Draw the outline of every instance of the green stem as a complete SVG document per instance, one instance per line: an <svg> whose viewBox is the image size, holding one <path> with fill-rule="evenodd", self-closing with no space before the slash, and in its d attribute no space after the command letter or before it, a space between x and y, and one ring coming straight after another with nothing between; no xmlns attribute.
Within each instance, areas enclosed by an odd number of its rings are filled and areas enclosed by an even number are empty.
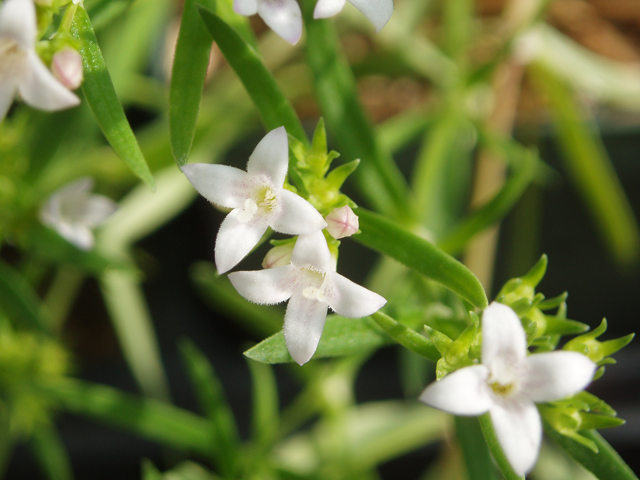
<svg viewBox="0 0 640 480"><path fill-rule="evenodd" d="M478 418L481 428L490 451L498 466L505 480L524 480L524 476L519 476L513 469L500 445L496 435L488 412Z"/></svg>

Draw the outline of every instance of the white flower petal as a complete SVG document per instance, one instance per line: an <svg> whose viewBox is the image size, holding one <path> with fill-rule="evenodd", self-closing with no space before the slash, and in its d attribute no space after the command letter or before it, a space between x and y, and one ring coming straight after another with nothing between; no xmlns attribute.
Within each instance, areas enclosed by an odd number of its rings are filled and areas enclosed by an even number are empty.
<svg viewBox="0 0 640 480"><path fill-rule="evenodd" d="M258 144L249 158L247 166L247 172L251 175L265 175L270 178L274 186L279 189L283 186L286 176L288 168L288 139L286 131L284 127L279 127L266 134Z"/></svg>
<svg viewBox="0 0 640 480"><path fill-rule="evenodd" d="M300 294L294 294L289 301L286 312L284 322L284 334L287 347L291 355L297 363L301 365L309 361L315 352L320 339L326 318L327 312L327 304L316 300L307 298Z"/></svg>
<svg viewBox="0 0 640 480"><path fill-rule="evenodd" d="M26 50L32 50L35 46L37 31L35 8L33 0L5 0L0 6L0 37L9 38L18 42L21 47Z"/></svg>
<svg viewBox="0 0 640 480"><path fill-rule="evenodd" d="M258 0L234 0L233 4L233 8L235 12L241 15L248 16L258 13Z"/></svg>
<svg viewBox="0 0 640 480"><path fill-rule="evenodd" d="M94 227L101 224L117 210L118 204L106 196L100 195L92 195L87 198L83 209L81 213L81 217L77 220L89 227Z"/></svg>
<svg viewBox="0 0 640 480"><path fill-rule="evenodd" d="M6 78L0 77L0 122L4 119L14 99L17 88L17 81L14 77Z"/></svg>
<svg viewBox="0 0 640 480"><path fill-rule="evenodd" d="M85 198L94 187L94 180L90 177L82 177L65 185L54 193L55 196L58 196L62 199L73 199L78 197Z"/></svg>
<svg viewBox="0 0 640 480"><path fill-rule="evenodd" d="M524 475L529 472L536 462L542 438L542 428L539 414L533 402L525 401L521 402L516 401L496 404L490 409L490 414L497 437L504 452L515 472L520 475Z"/></svg>
<svg viewBox="0 0 640 480"><path fill-rule="evenodd" d="M295 284L294 269L291 265L286 265L265 270L233 272L227 276L240 295L252 302L260 304L274 304L282 302L290 298Z"/></svg>
<svg viewBox="0 0 640 480"><path fill-rule="evenodd" d="M237 168L224 165L214 165L201 163L187 164L181 168L186 177L198 192L210 202L223 207L230 208L238 208L243 206L243 202L247 198L249 189L247 183L249 179L249 175L245 172Z"/></svg>
<svg viewBox="0 0 640 480"><path fill-rule="evenodd" d="M300 8L298 4L295 0L258 0L258 12L268 26L284 39L293 44L297 43L301 36L302 32L302 21Z"/></svg>
<svg viewBox="0 0 640 480"><path fill-rule="evenodd" d="M469 416L479 415L487 412L493 406L493 400L488 386L486 382L489 374L488 368L483 365L474 365L457 370L449 374L441 380L431 384L421 393L420 400L428 405L456 415Z"/></svg>
<svg viewBox="0 0 640 480"><path fill-rule="evenodd" d="M279 210L277 216L273 216L270 220L269 226L278 232L293 235L306 235L320 231L328 225L320 214L309 202L293 192L283 189L278 194Z"/></svg>
<svg viewBox="0 0 640 480"><path fill-rule="evenodd" d="M236 209L229 213L220 226L216 240L215 249L215 261L218 273L222 274L234 267L246 256L259 241L267 229L267 225L261 222L242 222L238 221L237 217L240 210Z"/></svg>
<svg viewBox="0 0 640 480"><path fill-rule="evenodd" d="M321 272L330 272L332 263L331 256L325 238L321 231L308 235L301 235L297 240L292 253L291 262L295 267L302 267L307 265L311 265Z"/></svg>
<svg viewBox="0 0 640 480"><path fill-rule="evenodd" d="M335 15L341 11L344 5L346 0L318 0L315 7L314 12L314 19L328 18Z"/></svg>
<svg viewBox="0 0 640 480"><path fill-rule="evenodd" d="M18 89L25 103L33 107L43 110L49 111L63 109L78 105L80 101L78 97L58 82L33 50L27 52L27 65L23 74L19 81Z"/></svg>
<svg viewBox="0 0 640 480"><path fill-rule="evenodd" d="M490 367L495 360L504 363L515 365L523 360L526 355L526 338L524 330L518 316L510 307L493 301L485 310L482 317L482 363Z"/></svg>
<svg viewBox="0 0 640 480"><path fill-rule="evenodd" d="M378 310L386 304L386 299L376 293L369 290L334 272L328 272L329 278L329 282L324 292L324 296L328 302L331 309L340 315L351 318L358 318L370 315Z"/></svg>
<svg viewBox="0 0 640 480"><path fill-rule="evenodd" d="M584 389L592 380L597 365L584 355L576 352L564 351L555 351L530 355L525 359L528 375L522 387L522 393L535 402L558 400L572 395Z"/></svg>
<svg viewBox="0 0 640 480"><path fill-rule="evenodd" d="M393 0L349 0L356 8L362 12L375 27L376 31L380 31L390 19L393 12Z"/></svg>
<svg viewBox="0 0 640 480"><path fill-rule="evenodd" d="M88 250L92 248L94 243L94 237L92 231L86 226L79 224L72 224L65 222L58 222L52 226L61 236L80 249L84 250Z"/></svg>

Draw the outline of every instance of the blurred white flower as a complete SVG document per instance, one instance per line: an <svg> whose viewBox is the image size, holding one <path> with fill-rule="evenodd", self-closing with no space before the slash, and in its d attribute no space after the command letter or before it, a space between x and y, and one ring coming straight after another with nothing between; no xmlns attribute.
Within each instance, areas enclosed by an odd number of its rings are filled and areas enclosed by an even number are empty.
<svg viewBox="0 0 640 480"><path fill-rule="evenodd" d="M427 387L420 396L420 400L431 406L456 415L473 416L489 412L499 442L508 460L516 473L522 476L532 469L537 459L542 437L542 428L539 413L534 403L557 400L574 395L585 388L592 380L597 365L585 356L576 352L558 351L527 355L526 335L517 314L508 306L493 302L484 312L482 320L482 364L461 368Z"/></svg>
<svg viewBox="0 0 640 480"><path fill-rule="evenodd" d="M346 205L335 209L324 218L328 225L327 230L333 238L338 239L351 236L357 232L359 228L359 221L358 217L348 205Z"/></svg>
<svg viewBox="0 0 640 480"><path fill-rule="evenodd" d="M233 8L236 13L247 16L259 14L266 24L279 35L284 39L292 44L296 44L300 38L302 33L302 20L300 8L298 4L295 0L234 0L233 4Z"/></svg>
<svg viewBox="0 0 640 480"><path fill-rule="evenodd" d="M387 302L383 297L351 281L334 271L331 256L323 233L319 231L310 235L299 236L291 257L291 264L258 271L233 272L229 274L229 279L238 292L247 299L258 304L274 304L289 300L284 320L284 334L287 347L294 360L301 365L310 360L317 348L324 326L328 307L340 315L351 318L358 318L373 314Z"/></svg>
<svg viewBox="0 0 640 480"><path fill-rule="evenodd" d="M56 110L66 108L80 104L79 98L57 81L38 56L35 50L37 31L35 8L33 0L5 0L0 6L0 122L4 118L17 91L28 105L43 110Z"/></svg>
<svg viewBox="0 0 640 480"><path fill-rule="evenodd" d="M52 59L52 72L55 78L67 88L72 90L78 88L81 84L83 80L83 67L81 55L71 47L66 47L55 53Z"/></svg>
<svg viewBox="0 0 640 480"><path fill-rule="evenodd" d="M91 178L85 177L64 186L52 194L41 210L40 215L41 221L46 225L54 229L64 238L79 248L85 250L91 249L94 242L93 229L102 223L117 210L117 203L104 196L90 193L93 188L94 183Z"/></svg>
<svg viewBox="0 0 640 480"><path fill-rule="evenodd" d="M225 273L239 263L259 241L269 226L277 232L293 235L309 234L323 229L327 225L322 217L310 203L296 194L283 188L288 168L288 138L284 127L280 127L268 133L259 143L250 157L247 166L247 172L226 165L194 164L185 165L182 170L198 192L211 202L220 206L233 209L222 223L216 239L215 254L215 262L219 273Z"/></svg>
<svg viewBox="0 0 640 480"><path fill-rule="evenodd" d="M376 31L380 31L390 19L393 12L393 0L349 0L350 3L363 13L374 26ZM335 15L341 11L346 1L347 0L318 0L314 12L314 18L327 18Z"/></svg>

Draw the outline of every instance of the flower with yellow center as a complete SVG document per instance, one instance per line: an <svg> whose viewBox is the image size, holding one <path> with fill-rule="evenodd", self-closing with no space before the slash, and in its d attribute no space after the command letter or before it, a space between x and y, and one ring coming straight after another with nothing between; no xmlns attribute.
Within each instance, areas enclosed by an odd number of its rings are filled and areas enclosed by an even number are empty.
<svg viewBox="0 0 640 480"><path fill-rule="evenodd" d="M585 388L592 380L596 365L587 357L576 352L558 351L527 355L526 335L517 314L508 306L494 302L485 309L482 320L482 364L461 368L427 387L419 398L428 405L456 415L473 416L489 412L501 447L515 472L522 476L532 469L537 459L542 437L542 429L540 417L534 402L541 402L557 400L574 395Z"/></svg>
<svg viewBox="0 0 640 480"><path fill-rule="evenodd" d="M291 264L258 271L233 272L229 274L229 279L238 292L250 301L260 304L274 304L289 300L284 321L284 334L287 347L294 360L301 365L309 361L315 352L320 339L326 318L328 307L340 315L351 318L357 318L369 315L381 308L387 302L383 297L349 280L336 272L323 232L319 231L310 235L300 236L296 242L291 257Z"/></svg>
<svg viewBox="0 0 640 480"><path fill-rule="evenodd" d="M302 235L320 231L327 225L323 218L311 204L296 194L283 188L288 168L288 138L284 127L279 127L266 135L258 144L249 159L246 172L230 166L193 163L185 166L181 169L198 192L211 202L220 206L233 209L223 221L217 236L215 250L215 262L219 273L224 273L234 267L249 253L269 227L278 232L291 235Z"/></svg>

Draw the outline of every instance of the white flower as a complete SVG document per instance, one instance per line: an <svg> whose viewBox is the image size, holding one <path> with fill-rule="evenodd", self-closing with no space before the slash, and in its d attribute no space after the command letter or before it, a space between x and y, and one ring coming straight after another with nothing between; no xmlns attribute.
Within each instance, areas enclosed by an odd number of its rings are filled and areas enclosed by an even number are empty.
<svg viewBox="0 0 640 480"><path fill-rule="evenodd" d="M386 24L389 20L393 12L393 0L349 0L350 3L363 13L374 26L376 31L380 31ZM318 0L314 12L314 18L327 18L335 15L341 11L344 5L346 0Z"/></svg>
<svg viewBox="0 0 640 480"><path fill-rule="evenodd" d="M298 4L295 0L234 0L233 4L233 8L236 13L246 16L249 16L258 13L268 26L284 39L292 44L296 44L300 38L302 33L302 20L300 8Z"/></svg>
<svg viewBox="0 0 640 480"><path fill-rule="evenodd" d="M359 228L359 221L358 217L348 205L335 209L324 218L328 225L327 230L333 238L338 239L351 236L357 232Z"/></svg>
<svg viewBox="0 0 640 480"><path fill-rule="evenodd" d="M510 307L494 302L484 312L482 322L482 364L463 368L428 386L420 396L420 400L431 406L456 415L480 415L489 412L497 437L508 460L516 473L523 475L532 469L536 461L542 437L541 419L534 402L552 401L568 397L584 389L592 379L596 366L589 358L576 352L558 351L528 355L525 332L517 315Z"/></svg>
<svg viewBox="0 0 640 480"><path fill-rule="evenodd" d="M266 135L256 147L249 159L246 172L230 166L205 164L187 164L181 169L198 192L211 202L220 206L233 209L222 223L216 239L215 254L215 262L219 273L225 273L239 263L259 241L269 226L277 232L293 235L309 234L323 229L327 224L314 207L300 196L283 188L288 168L288 138L284 127L279 127Z"/></svg>
<svg viewBox="0 0 640 480"><path fill-rule="evenodd" d="M292 253L291 264L260 271L236 272L229 274L229 279L238 292L250 301L261 304L274 304L289 300L284 320L284 334L287 347L294 360L301 365L307 362L313 355L320 339L326 318L328 307L340 315L351 318L357 318L373 314L387 302L384 298L351 281L334 271L331 256L322 231L313 234L299 237Z"/></svg>
<svg viewBox="0 0 640 480"><path fill-rule="evenodd" d="M79 98L58 82L39 58L35 50L37 31L35 8L33 0L5 0L0 6L0 121L4 118L17 91L25 102L32 107L49 111L67 108L79 104Z"/></svg>
<svg viewBox="0 0 640 480"><path fill-rule="evenodd" d="M90 193L93 187L93 179L85 177L66 185L52 194L40 212L40 217L42 222L56 230L60 235L79 248L85 250L91 249L95 240L91 229L101 224L117 210L117 203L104 196Z"/></svg>

